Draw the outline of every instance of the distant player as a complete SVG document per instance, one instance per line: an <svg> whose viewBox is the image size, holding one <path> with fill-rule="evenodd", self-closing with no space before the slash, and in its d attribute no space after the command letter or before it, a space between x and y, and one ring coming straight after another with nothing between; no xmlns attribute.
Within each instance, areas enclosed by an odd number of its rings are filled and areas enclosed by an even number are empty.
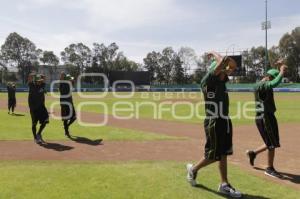
<svg viewBox="0 0 300 199"><path fill-rule="evenodd" d="M74 78L68 74L66 74L63 72L62 74L61 72L60 80L64 81L60 83L59 88L60 93L61 97L60 96L61 108L61 115L64 127L65 132L65 136L70 137L69 127L70 127L72 123L76 120L76 114L75 109L73 104L72 93L72 86L71 86L74 82Z"/></svg>
<svg viewBox="0 0 300 199"><path fill-rule="evenodd" d="M8 113L9 115L11 111L13 116L14 115L14 111L16 106L16 87L14 83L10 83L7 85L8 97Z"/></svg>
<svg viewBox="0 0 300 199"><path fill-rule="evenodd" d="M274 169L275 149L281 146L280 145L279 134L277 120L275 116L276 108L274 100L273 89L279 85L282 81L284 74L286 73L287 67L281 60L276 63L280 66L280 72L276 69L270 69L262 80L262 81L257 84L255 88L256 114L256 124L262 138L265 144L255 150L248 150L247 153L251 165L254 166L254 161L257 155L267 150L268 150L268 166L265 171L265 174L273 177L282 178L283 176Z"/></svg>
<svg viewBox="0 0 300 199"><path fill-rule="evenodd" d="M232 124L228 115L229 113L229 97L227 92L226 83L229 80L228 77L236 68L236 63L232 58L226 57L222 57L219 53L213 52L209 54L209 58L212 59L212 63L208 72L202 80L201 85L202 90L206 104L205 103L206 118L204 122L204 125L206 137L206 141L204 158L194 165L190 164L187 164L187 180L192 186L196 186L196 178L199 170L219 160L219 167L221 178L221 183L218 190L220 193L237 198L243 197L241 193L233 188L230 184L227 177L227 156L232 154Z"/></svg>
<svg viewBox="0 0 300 199"><path fill-rule="evenodd" d="M42 137L42 132L46 126L49 122L49 117L48 112L45 106L45 81L44 83L45 77L42 75L38 75L30 74L28 78L29 93L28 100L30 111L32 122L32 131L34 139L37 144L41 144L45 142L43 141ZM40 125L38 132L36 127L39 121Z"/></svg>

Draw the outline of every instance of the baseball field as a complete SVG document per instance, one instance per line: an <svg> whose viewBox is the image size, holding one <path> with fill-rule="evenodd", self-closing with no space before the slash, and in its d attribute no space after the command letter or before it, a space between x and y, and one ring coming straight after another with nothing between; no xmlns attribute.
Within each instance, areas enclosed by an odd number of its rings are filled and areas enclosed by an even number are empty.
<svg viewBox="0 0 300 199"><path fill-rule="evenodd" d="M52 198L143 198L170 198L174 199L193 198L206 199L225 198L218 194L219 173L216 165L209 166L200 172L197 179L199 185L193 189L186 181L185 163L194 162L203 156L205 137L203 126L204 109L202 96L198 93L135 93L131 96L125 97L130 93L119 93L117 97L111 93L104 97L95 98L94 93L85 93L83 97L75 93L73 94L78 120L71 128L72 139L64 137L63 125L58 117L60 113L59 100L48 92L46 102L51 119L43 134L43 138L48 144L40 146L33 142L31 130L31 121L27 101L27 93L17 93L17 106L15 115L8 115L7 110L7 93L0 93L0 100L0 198L29 199ZM234 139L234 155L229 158L229 176L231 183L243 193L245 198L254 199L299 198L300 192L300 159L299 155L300 109L300 93L275 93L278 120L282 146L276 154L275 167L286 177L281 180L265 176L263 170L266 164L266 154L258 157L254 168L250 167L245 151L259 146L263 143L254 123L253 101L254 97L252 93L230 93L230 114L232 115Z"/></svg>

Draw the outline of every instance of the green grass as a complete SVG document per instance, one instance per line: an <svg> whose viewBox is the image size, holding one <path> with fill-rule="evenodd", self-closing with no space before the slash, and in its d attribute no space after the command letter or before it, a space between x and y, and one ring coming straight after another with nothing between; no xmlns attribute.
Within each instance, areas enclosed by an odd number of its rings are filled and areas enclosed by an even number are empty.
<svg viewBox="0 0 300 199"><path fill-rule="evenodd" d="M194 114L190 119L176 119L172 113L172 104L167 104L168 101L172 103L179 101L191 102L195 108L195 103L204 102L201 93L135 93L133 97L129 99L121 99L114 97L112 93L109 93L104 99L88 99L80 98L77 93L73 93L75 104L78 104L82 102L101 102L107 104L108 110L107 114L112 114L112 106L118 102L133 103L134 111L134 115L139 114L140 118L149 118L153 119L155 110L158 110L160 103L167 103L161 106L170 110L163 111L160 118L157 114L156 117L158 119L191 123L202 123L203 119ZM276 114L280 123L293 123L300 122L300 115L298 114L300 111L300 93L275 93L275 99L278 110ZM239 105L242 106L247 102L253 102L254 97L252 93L230 93L230 115L235 117ZM186 105L179 105L174 109L177 116L187 116L191 112L189 107ZM82 111L91 112L104 113L104 109L98 105L89 105L83 107ZM244 117L239 118L233 118L233 123L236 125L253 124L253 118L247 119ZM22 105L27 105L27 93L18 93L17 95ZM59 100L52 98L49 93L46 102L49 107L51 103ZM199 105L197 111L202 117L204 114L204 107ZM148 103L154 103L155 107L151 105L144 105L137 109L137 104L142 103ZM0 100L5 100L7 95L3 92L0 96ZM117 113L120 115L127 116L133 113L129 112ZM126 108L130 107L127 105L120 105L120 107ZM84 93L87 95L95 94L97 93ZM254 116L253 110L249 115ZM126 93L121 93L121 95L128 94ZM255 106L249 106L253 108Z"/></svg>
<svg viewBox="0 0 300 199"><path fill-rule="evenodd" d="M105 198L116 199L154 199L159 199L163 198L170 199L181 199L185 198L196 199L212 199L225 198L215 193L219 180L219 174L216 166L207 167L199 173L199 182L207 188L193 188L188 185L185 180L185 171L184 164L171 162L139 162L117 163L85 163L63 162L0 162L0 171L1 175L0 182L0 198L29 199L57 199ZM229 176L233 185L243 192L246 199L262 199L266 198L279 199L283 198L288 199L293 199L298 198L300 192L288 187L279 185L251 175L241 170L235 166L231 166Z"/></svg>
<svg viewBox="0 0 300 199"><path fill-rule="evenodd" d="M96 127L83 127L75 123L71 127L72 135L90 138L91 139L98 139L100 138L106 140L138 140L145 140L149 141L154 140L162 140L183 139L179 138L147 132L138 131L127 129L108 127L110 126ZM32 140L31 124L31 120L30 116L27 112L24 117L19 115L19 117L15 116L8 115L6 111L0 110L0 121L2 121L0 124L0 140ZM55 120L51 120L49 125L44 129L43 136L45 140L67 140L64 135L63 125L61 121Z"/></svg>

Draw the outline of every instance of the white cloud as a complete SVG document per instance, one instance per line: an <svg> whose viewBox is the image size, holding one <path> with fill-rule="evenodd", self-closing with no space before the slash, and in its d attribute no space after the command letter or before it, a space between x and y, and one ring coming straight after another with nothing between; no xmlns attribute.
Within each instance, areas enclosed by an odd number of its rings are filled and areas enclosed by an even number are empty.
<svg viewBox="0 0 300 199"><path fill-rule="evenodd" d="M98 1L94 0L83 0L80 5L88 14L88 19L87 21L91 27L96 28L101 28L101 30L109 32L123 29L124 28L132 28L142 26L162 24L174 20L188 16L188 13L183 13L181 9L177 7L173 0L128 0L124 1L116 0L109 0L111 1L101 0Z"/></svg>
<svg viewBox="0 0 300 199"><path fill-rule="evenodd" d="M227 13L222 12L224 5L221 3L216 6L214 1L203 1L205 0L180 2L177 0L25 0L12 0L10 7L15 7L20 12L13 12L12 9L9 15L5 17L1 16L0 21L2 25L0 32L0 41L3 41L5 37L10 32L16 31L34 41L38 47L47 50L52 50L59 54L65 47L71 43L82 42L90 46L93 42L106 43L117 42L121 49L129 57L141 63L147 52L154 50L159 51L168 46L172 46L177 50L182 46L189 46L195 49L198 55L206 51L214 49L220 51L249 48L253 46L264 45L264 33L260 28L261 21L249 20L246 22L242 20L231 12ZM300 19L300 15L293 15L284 17L272 18L273 26L269 34L269 45L277 45L280 38L284 33L289 32L299 24ZM226 21L224 19L228 20L228 27L222 26ZM221 25L222 27L218 32L217 25ZM50 26L44 21L49 19ZM42 16L40 20L36 16ZM52 24L60 24L57 26ZM55 16L50 14L55 13Z"/></svg>

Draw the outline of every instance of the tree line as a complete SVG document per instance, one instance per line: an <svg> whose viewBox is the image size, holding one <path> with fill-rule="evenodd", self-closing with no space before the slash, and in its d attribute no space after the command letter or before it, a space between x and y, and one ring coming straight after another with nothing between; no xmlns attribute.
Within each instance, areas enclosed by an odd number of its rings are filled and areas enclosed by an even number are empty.
<svg viewBox="0 0 300 199"><path fill-rule="evenodd" d="M299 75L300 61L300 27L296 27L291 33L287 33L282 36L277 46L272 46L268 51L269 63L268 68L272 67L274 62L280 58L284 58L289 68L288 69L287 76L291 81L296 82L300 81ZM250 50L242 52L243 60L243 64L248 72L247 78L251 78L260 76L264 73L265 59L265 49L262 45L258 47L252 47Z"/></svg>
<svg viewBox="0 0 300 199"><path fill-rule="evenodd" d="M143 63L137 63L127 58L116 43L112 43L106 46L105 44L94 43L91 48L82 43L70 44L57 56L54 52L40 49L30 40L14 32L9 34L1 48L0 55L0 68L2 65L2 70L7 70L7 66L15 66L23 82L26 83L26 78L31 71L38 70L39 65L45 65L49 66L49 71L54 73L59 64L65 65L72 75L76 77L81 73L85 72L92 73L103 73L107 74L111 71L138 71L145 70L149 71L152 83L163 84L183 84L198 83L206 72L206 68L209 63L205 55L197 55L194 49L187 47L183 47L176 51L171 47L166 47L160 52L155 51L149 52L143 60ZM273 62L280 57L285 58L289 67L288 78L293 82L299 81L300 53L300 26L288 33L284 34L280 40L278 46L274 46L267 50L270 60L270 65L267 67L271 67ZM243 59L243 66L247 76L241 77L246 82L251 82L263 75L265 66L265 50L263 46L253 47L249 50L245 50L241 52Z"/></svg>

